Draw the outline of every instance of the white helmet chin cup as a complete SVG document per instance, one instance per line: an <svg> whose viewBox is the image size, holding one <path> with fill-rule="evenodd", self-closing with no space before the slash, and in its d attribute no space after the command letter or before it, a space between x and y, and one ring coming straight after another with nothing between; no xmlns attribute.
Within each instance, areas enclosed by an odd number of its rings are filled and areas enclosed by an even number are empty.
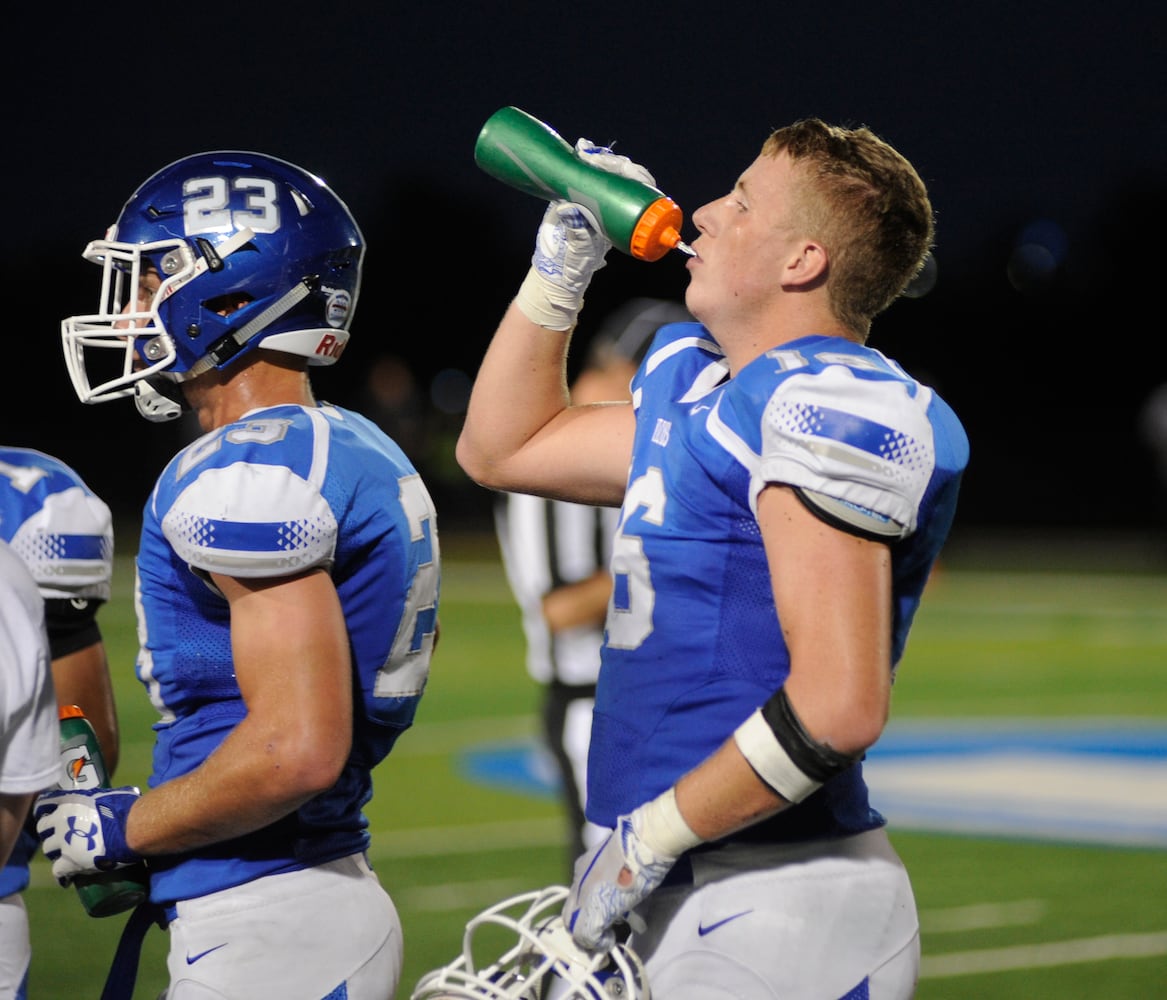
<svg viewBox="0 0 1167 1000"><path fill-rule="evenodd" d="M134 384L134 402L139 414L150 422L165 423L177 419L188 409L181 400L180 391L175 384L173 395L168 391L161 391L148 381L144 380Z"/></svg>

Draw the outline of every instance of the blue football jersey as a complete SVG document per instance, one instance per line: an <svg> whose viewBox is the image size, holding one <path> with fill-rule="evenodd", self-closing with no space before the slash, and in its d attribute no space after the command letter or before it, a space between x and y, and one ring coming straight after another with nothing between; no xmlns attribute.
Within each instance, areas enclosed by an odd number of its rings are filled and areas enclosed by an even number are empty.
<svg viewBox="0 0 1167 1000"><path fill-rule="evenodd" d="M111 590L113 543L112 515L107 505L93 493L75 471L57 459L34 449L0 447L0 535L29 568L44 599L109 600ZM21 834L6 866L0 873L0 897L23 890L29 882L28 862L37 850L38 840L27 827Z"/></svg>
<svg viewBox="0 0 1167 1000"><path fill-rule="evenodd" d="M245 578L278 578L318 567L327 567L340 597L352 650L355 702L353 746L338 784L280 821L246 836L178 857L152 860L152 897L163 904L223 889L264 875L305 867L364 850L369 840L363 808L372 795L371 772L411 724L426 683L435 636L440 585L440 559L434 505L417 472L400 448L367 418L340 408L285 405L256 411L191 443L166 466L146 506L137 569L140 651L137 672L159 713L150 787L195 770L247 713L233 670L228 603L208 581L210 572Z"/></svg>
<svg viewBox="0 0 1167 1000"><path fill-rule="evenodd" d="M612 558L614 589L609 609L588 767L588 818L603 826L659 794L717 749L750 714L784 684L790 659L775 606L767 560L756 516L756 497L767 484L787 484L803 491L813 509L836 524L888 540L893 555L894 606L892 670L899 661L924 585L952 522L961 474L968 460L968 440L956 416L938 395L877 351L839 338L806 337L765 353L731 378L720 347L698 323L662 327L632 384L637 421L629 481ZM774 840L801 839L858 832L884 823L869 803L860 764L829 781L811 797L740 835Z"/></svg>

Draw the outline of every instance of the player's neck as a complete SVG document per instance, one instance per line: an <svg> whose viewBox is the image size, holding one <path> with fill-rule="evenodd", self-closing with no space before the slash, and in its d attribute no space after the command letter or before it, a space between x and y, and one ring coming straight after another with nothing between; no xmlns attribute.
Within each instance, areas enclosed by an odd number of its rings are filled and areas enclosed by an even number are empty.
<svg viewBox="0 0 1167 1000"><path fill-rule="evenodd" d="M743 317L739 323L735 323L726 337L712 331L726 355L731 371L735 373L766 352L809 336L837 337L855 341L859 340L844 327L824 304L825 300L818 298L801 301L786 297L774 308L750 317Z"/></svg>
<svg viewBox="0 0 1167 1000"><path fill-rule="evenodd" d="M286 404L316 406L305 366L298 360L263 352L257 354L225 372L209 372L195 380L186 387L187 398L196 413L202 430L207 431L230 424L253 410Z"/></svg>

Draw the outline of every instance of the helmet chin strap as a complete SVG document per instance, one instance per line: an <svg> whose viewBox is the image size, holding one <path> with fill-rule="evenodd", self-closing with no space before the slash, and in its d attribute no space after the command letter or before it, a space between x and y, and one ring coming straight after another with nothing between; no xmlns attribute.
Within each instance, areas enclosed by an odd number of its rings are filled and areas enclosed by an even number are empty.
<svg viewBox="0 0 1167 1000"><path fill-rule="evenodd" d="M238 330L223 337L186 372L181 375L178 381L187 381L221 365L235 355L252 336L291 309L312 292L312 278L305 278L268 307ZM205 255L198 260L193 277L207 270L220 270L224 260L250 242L255 234L251 228L243 228L214 249L216 259L212 262Z"/></svg>
<svg viewBox="0 0 1167 1000"><path fill-rule="evenodd" d="M313 278L305 278L237 331L224 337L183 375L182 381L187 381L216 367L233 357L252 336L292 308L311 293ZM177 384L161 379L144 379L135 384L134 402L139 414L149 421L159 423L168 422L181 416L188 408Z"/></svg>
<svg viewBox="0 0 1167 1000"><path fill-rule="evenodd" d="M313 291L314 277L306 277L295 285L286 293L234 333L228 334L214 345L209 352L205 355L186 372L182 380L187 381L221 365L235 355L253 336L297 305Z"/></svg>
<svg viewBox="0 0 1167 1000"><path fill-rule="evenodd" d="M224 337L183 375L182 381L187 381L220 365L234 356L253 335L290 310L312 292L315 278L307 277L299 282L280 298L238 330ZM161 379L146 379L135 383L134 401L139 414L151 422L164 423L175 419L188 409L177 384Z"/></svg>

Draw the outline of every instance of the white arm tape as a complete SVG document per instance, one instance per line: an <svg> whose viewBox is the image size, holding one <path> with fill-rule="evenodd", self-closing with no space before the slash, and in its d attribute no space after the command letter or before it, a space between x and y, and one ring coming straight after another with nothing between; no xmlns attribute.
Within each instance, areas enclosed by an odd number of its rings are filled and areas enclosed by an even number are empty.
<svg viewBox="0 0 1167 1000"><path fill-rule="evenodd" d="M638 822L634 822L637 836L653 854L675 858L704 842L702 838L693 832L681 814L676 803L675 788L671 786L666 792L640 807L635 814Z"/></svg>
<svg viewBox="0 0 1167 1000"><path fill-rule="evenodd" d="M799 803L821 787L821 783L807 776L793 761L779 742L772 729L759 708L734 731L734 740L739 750L762 780L790 803Z"/></svg>
<svg viewBox="0 0 1167 1000"><path fill-rule="evenodd" d="M536 325L555 331L568 331L574 327L582 304L582 296L576 296L544 280L532 266L520 287L515 300L521 311Z"/></svg>

